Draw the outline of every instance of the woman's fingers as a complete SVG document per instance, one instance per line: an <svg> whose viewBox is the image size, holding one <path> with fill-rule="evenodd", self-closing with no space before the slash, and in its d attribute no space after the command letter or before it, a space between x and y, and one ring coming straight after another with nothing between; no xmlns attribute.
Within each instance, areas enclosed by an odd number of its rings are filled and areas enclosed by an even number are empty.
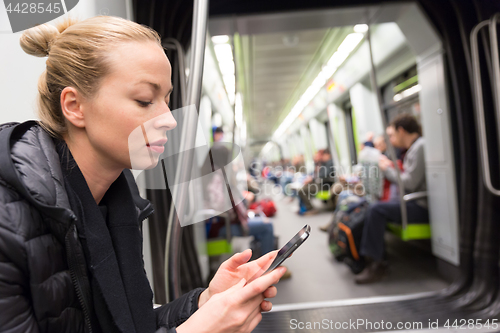
<svg viewBox="0 0 500 333"><path fill-rule="evenodd" d="M240 293L242 288L245 286L246 282L246 281L243 277L237 284L233 285L233 286L222 293L221 294L236 292L236 293Z"/></svg>
<svg viewBox="0 0 500 333"><path fill-rule="evenodd" d="M273 261L276 257L279 250L275 250L270 252L263 256L247 264L248 270L248 276L249 281L252 281L261 276L270 266Z"/></svg>
<svg viewBox="0 0 500 333"><path fill-rule="evenodd" d="M274 298L277 294L277 288L274 286L270 286L264 293L264 297L267 298Z"/></svg>
<svg viewBox="0 0 500 333"><path fill-rule="evenodd" d="M278 250L274 250L276 251L272 251L254 261L258 266L262 268L267 267L264 269L267 269L272 262L276 257L278 253Z"/></svg>
<svg viewBox="0 0 500 333"><path fill-rule="evenodd" d="M249 330L247 331L252 332L255 328L258 324L259 324L262 319L262 315L259 311L252 319L250 322L249 326Z"/></svg>
<svg viewBox="0 0 500 333"><path fill-rule="evenodd" d="M279 280L286 271L286 267L278 267L278 268L269 273L262 276L256 279L250 283L245 286L241 291L240 296L243 300L249 300L260 294L262 294L272 285L278 282Z"/></svg>
<svg viewBox="0 0 500 333"><path fill-rule="evenodd" d="M227 269L231 270L235 270L240 266L248 262L248 260L251 258L252 252L251 248L246 250L240 253L238 253L234 255L225 262L222 264L225 265Z"/></svg>
<svg viewBox="0 0 500 333"><path fill-rule="evenodd" d="M271 310L272 308L272 303L268 301L264 300L265 301L262 301L260 306L262 311L265 312L267 312Z"/></svg>

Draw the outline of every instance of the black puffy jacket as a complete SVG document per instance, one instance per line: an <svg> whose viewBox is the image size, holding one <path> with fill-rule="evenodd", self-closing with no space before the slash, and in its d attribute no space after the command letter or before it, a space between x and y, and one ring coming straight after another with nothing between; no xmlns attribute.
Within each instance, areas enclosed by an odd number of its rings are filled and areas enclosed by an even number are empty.
<svg viewBox="0 0 500 333"><path fill-rule="evenodd" d="M76 216L71 209L64 186L59 157L52 138L34 120L20 124L12 123L0 125L0 332L91 332L90 313L92 305L91 294L82 281L88 279L84 254L79 240L75 223ZM197 308L198 298L202 290L197 289L166 305L155 310L158 332L175 332L175 327L187 319ZM152 203L139 197L135 183L131 188L136 206L139 229L140 222L153 212Z"/></svg>

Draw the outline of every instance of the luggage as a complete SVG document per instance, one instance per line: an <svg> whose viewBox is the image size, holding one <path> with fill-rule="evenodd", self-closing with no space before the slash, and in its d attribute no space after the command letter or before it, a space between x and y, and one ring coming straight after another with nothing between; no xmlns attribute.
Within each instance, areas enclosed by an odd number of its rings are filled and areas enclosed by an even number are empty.
<svg viewBox="0 0 500 333"><path fill-rule="evenodd" d="M333 220L328 231L329 237L329 247L337 261L342 261L348 265L354 274L358 274L364 269L365 265L363 258L359 254L361 240L366 212L369 205L365 198L351 197L341 203L338 210L334 213Z"/></svg>
<svg viewBox="0 0 500 333"><path fill-rule="evenodd" d="M277 210L274 201L270 199L263 199L259 201L252 203L249 207L250 210L260 211L268 217L271 217L275 215Z"/></svg>

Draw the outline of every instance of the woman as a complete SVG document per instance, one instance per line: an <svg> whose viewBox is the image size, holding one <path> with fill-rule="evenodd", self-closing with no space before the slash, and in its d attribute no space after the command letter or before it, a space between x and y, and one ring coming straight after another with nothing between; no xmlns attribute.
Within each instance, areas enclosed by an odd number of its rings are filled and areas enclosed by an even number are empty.
<svg viewBox="0 0 500 333"><path fill-rule="evenodd" d="M250 251L236 254L222 265L207 289L195 290L168 304L153 310L152 293L143 267L140 223L153 212L151 204L140 197L130 171L132 163L146 168L156 165L166 139L166 131L177 126L168 107L171 88L171 68L155 31L132 22L114 17L96 17L77 23L67 21L56 28L49 25L42 25L26 31L20 39L22 48L29 54L48 58L46 70L39 79L39 122L12 123L0 125L0 331L19 332L223 332L249 332L261 321L261 311L269 311L272 304L263 299L277 295L274 286L285 270L278 269L247 284L247 280L274 260L275 252L249 264ZM144 133L143 141L133 139L138 128Z"/></svg>

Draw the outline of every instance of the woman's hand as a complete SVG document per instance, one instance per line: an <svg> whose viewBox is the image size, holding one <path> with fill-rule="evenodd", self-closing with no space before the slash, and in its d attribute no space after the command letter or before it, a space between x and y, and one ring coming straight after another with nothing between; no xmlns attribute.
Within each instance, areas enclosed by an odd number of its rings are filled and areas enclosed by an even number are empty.
<svg viewBox="0 0 500 333"><path fill-rule="evenodd" d="M213 295L226 291L243 279L250 281L252 278L260 276L269 267L276 256L278 251L272 251L258 259L251 262L247 262L251 258L252 250L246 250L242 252L235 254L221 265L210 283L208 288L200 295L199 303L199 307L203 306ZM265 298L271 298L275 297L277 292L275 287L272 286L263 292ZM262 311L269 311L271 308L271 304L266 301L262 301Z"/></svg>
<svg viewBox="0 0 500 333"><path fill-rule="evenodd" d="M262 320L261 305L264 300L264 293L274 284L278 282L287 269L283 267L279 267L270 273L260 277L251 282L246 285L246 279L242 279L230 288L214 295L207 301L206 305L199 309L185 322L176 329L178 333L189 333L193 332L202 333L250 333L258 324Z"/></svg>

